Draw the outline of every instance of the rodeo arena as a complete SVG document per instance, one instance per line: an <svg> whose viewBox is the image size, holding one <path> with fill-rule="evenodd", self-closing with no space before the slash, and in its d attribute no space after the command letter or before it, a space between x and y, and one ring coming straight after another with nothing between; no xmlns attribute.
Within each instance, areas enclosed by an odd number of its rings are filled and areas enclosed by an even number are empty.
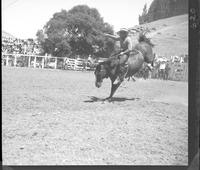
<svg viewBox="0 0 200 170"><path fill-rule="evenodd" d="M17 38L2 30L2 53L1 57L2 67L2 145L3 165L124 165L165 165L188 166L188 52L181 47L182 37L187 35L187 23L185 19L188 15L182 15L168 19L161 24L160 20L156 21L152 25L137 25L130 28L123 28L137 44L123 67L119 63L128 55L98 57L94 55L67 55L63 57L54 56L48 53L42 54L42 47L38 39L23 39ZM152 60L147 64L148 53ZM169 41L166 36L173 36ZM121 34L120 31L114 35ZM171 42L176 42L176 46ZM115 36L104 34L108 36Z"/></svg>

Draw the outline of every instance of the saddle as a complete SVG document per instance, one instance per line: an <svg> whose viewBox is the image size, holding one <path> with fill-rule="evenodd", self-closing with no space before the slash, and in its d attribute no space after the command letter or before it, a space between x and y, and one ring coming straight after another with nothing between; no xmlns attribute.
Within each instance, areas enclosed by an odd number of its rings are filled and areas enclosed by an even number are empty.
<svg viewBox="0 0 200 170"><path fill-rule="evenodd" d="M125 77L128 72L128 60L130 56L131 55L135 55L141 52L135 49L134 49L127 54L124 54L128 56L126 60L125 61L121 61L124 59L122 59L123 55L119 55L119 53L117 53L113 55L109 58L109 62L110 60L111 62L110 66L113 67L119 68L120 74L123 74Z"/></svg>
<svg viewBox="0 0 200 170"><path fill-rule="evenodd" d="M141 52L135 49L134 49L127 54L124 54L128 56L128 57L125 62L121 63L120 61L121 57L120 59L121 56L119 55L118 57L119 61L119 65L122 66L127 67L128 65L128 60L131 54L132 55L136 55Z"/></svg>

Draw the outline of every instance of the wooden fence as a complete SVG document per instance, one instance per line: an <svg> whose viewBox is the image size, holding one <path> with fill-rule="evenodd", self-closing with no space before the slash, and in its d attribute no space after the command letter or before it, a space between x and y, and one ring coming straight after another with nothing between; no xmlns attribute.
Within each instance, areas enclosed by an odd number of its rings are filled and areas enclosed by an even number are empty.
<svg viewBox="0 0 200 170"><path fill-rule="evenodd" d="M45 68L64 69L74 69L82 67L80 66L80 61L76 59L73 59L65 57L59 57L43 56L33 55L15 54L7 54L3 53L2 56L2 64L6 66L13 66L18 67L16 66L22 67L26 67L41 68Z"/></svg>
<svg viewBox="0 0 200 170"><path fill-rule="evenodd" d="M170 67L169 74L169 78L170 80L181 81L188 81L188 63L173 63L168 66Z"/></svg>
<svg viewBox="0 0 200 170"><path fill-rule="evenodd" d="M40 68L44 68L48 66L48 63L51 63L47 60L54 59L53 63L55 64L53 66L56 70L57 68L59 59L60 61L61 59L64 63L65 58L57 57L53 57L41 56L33 55L15 54L7 54L3 53L2 56L2 64L8 66L14 66L29 67ZM52 64L52 61L51 62Z"/></svg>

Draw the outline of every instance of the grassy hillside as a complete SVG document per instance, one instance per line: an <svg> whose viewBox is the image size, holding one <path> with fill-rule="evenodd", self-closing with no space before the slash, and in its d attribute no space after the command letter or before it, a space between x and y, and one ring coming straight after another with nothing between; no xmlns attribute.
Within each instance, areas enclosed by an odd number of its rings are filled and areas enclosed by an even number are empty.
<svg viewBox="0 0 200 170"><path fill-rule="evenodd" d="M14 36L10 34L5 31L2 31L2 37L11 38L15 39L17 37L14 37Z"/></svg>
<svg viewBox="0 0 200 170"><path fill-rule="evenodd" d="M165 19L158 20L153 22L141 25L142 27L149 28L151 32L147 34L147 37L150 37L152 41L155 45L154 50L154 52L158 55L164 56L168 58L173 55L189 54L188 53L188 15L186 14L169 18ZM133 35L133 39L137 38L138 35Z"/></svg>

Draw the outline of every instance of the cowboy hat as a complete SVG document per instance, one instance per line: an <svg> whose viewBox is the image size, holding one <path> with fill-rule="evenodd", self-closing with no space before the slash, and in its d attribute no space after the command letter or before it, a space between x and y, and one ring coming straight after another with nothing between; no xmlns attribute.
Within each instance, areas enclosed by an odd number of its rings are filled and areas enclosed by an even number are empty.
<svg viewBox="0 0 200 170"><path fill-rule="evenodd" d="M119 34L120 32L124 32L128 33L129 31L129 30L125 28L121 28L117 33Z"/></svg>

